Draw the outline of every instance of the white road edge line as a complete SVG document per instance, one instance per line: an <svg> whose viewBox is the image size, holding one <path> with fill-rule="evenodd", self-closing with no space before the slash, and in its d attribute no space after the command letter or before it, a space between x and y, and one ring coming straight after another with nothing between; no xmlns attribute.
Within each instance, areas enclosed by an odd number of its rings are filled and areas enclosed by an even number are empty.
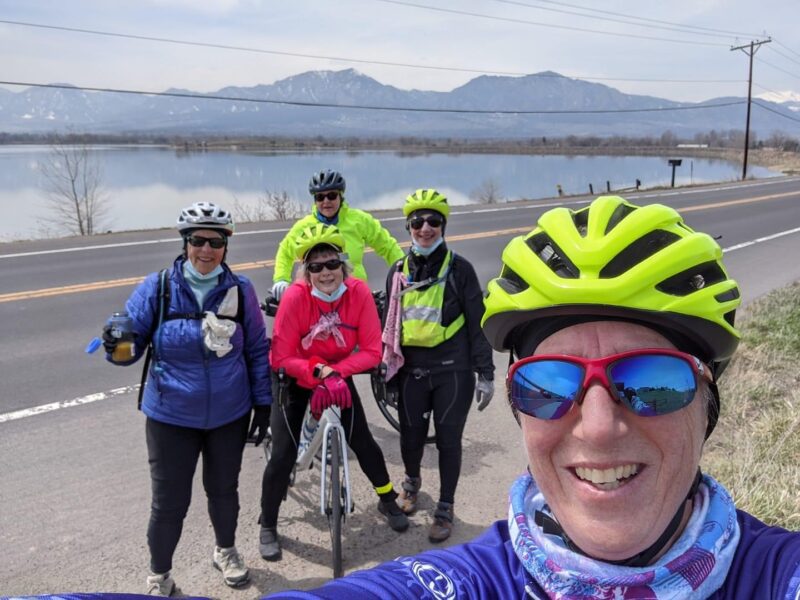
<svg viewBox="0 0 800 600"><path fill-rule="evenodd" d="M3 414L0 414L0 423L37 415L64 408L82 405L119 396L138 391L139 384L117 388L104 392L96 393L66 401L56 402Z"/></svg>
<svg viewBox="0 0 800 600"><path fill-rule="evenodd" d="M100 392L66 401L52 403L8 413L0 414L0 423L37 415L56 410L90 403L137 391L140 384L113 389L106 392ZM792 229L731 246L723 249L723 253L727 253L796 233L800 233L800 227Z"/></svg>
<svg viewBox="0 0 800 600"><path fill-rule="evenodd" d="M751 246L760 243L773 240L788 235L800 232L800 227L766 236L750 241L740 243L723 249L723 253L731 252L737 250Z"/></svg>

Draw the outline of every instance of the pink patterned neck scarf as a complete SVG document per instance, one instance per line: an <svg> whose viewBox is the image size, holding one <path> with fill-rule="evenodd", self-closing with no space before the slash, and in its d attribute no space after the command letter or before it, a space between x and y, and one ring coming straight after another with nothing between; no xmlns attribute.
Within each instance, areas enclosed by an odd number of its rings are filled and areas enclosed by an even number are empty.
<svg viewBox="0 0 800 600"><path fill-rule="evenodd" d="M339 327L342 323L339 314L335 310L327 313L321 313L318 322L314 324L308 334L303 337L301 341L302 347L307 350L315 340L326 340L332 335L338 347L345 347L346 343L343 335Z"/></svg>

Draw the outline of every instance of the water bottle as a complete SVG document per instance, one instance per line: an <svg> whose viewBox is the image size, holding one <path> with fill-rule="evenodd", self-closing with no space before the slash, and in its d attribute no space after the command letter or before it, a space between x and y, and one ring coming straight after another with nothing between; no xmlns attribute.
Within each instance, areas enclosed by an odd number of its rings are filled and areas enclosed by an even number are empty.
<svg viewBox="0 0 800 600"><path fill-rule="evenodd" d="M113 312L107 323L111 329L111 335L118 340L117 346L111 356L114 362L126 362L130 360L134 357L135 352L133 328L133 321L127 312Z"/></svg>

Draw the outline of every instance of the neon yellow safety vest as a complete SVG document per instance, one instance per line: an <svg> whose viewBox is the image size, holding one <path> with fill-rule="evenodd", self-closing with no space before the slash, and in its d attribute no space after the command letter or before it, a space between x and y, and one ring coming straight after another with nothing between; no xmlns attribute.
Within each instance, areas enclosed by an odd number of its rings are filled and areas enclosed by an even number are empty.
<svg viewBox="0 0 800 600"><path fill-rule="evenodd" d="M402 318L402 345L409 346L434 347L453 337L463 326L465 322L465 317L463 313L447 327L441 326L444 297L446 281L452 261L452 253L449 249L434 283L424 290L412 289L404 291L401 296ZM409 276L408 263L408 256L403 262L403 273L407 281Z"/></svg>

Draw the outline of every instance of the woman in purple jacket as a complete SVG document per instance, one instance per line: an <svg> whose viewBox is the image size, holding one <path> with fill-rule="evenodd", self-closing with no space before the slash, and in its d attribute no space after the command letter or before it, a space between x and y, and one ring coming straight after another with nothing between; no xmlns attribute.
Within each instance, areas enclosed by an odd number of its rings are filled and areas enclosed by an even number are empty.
<svg viewBox="0 0 800 600"><path fill-rule="evenodd" d="M740 340L733 318L741 296L721 261L722 251L713 238L686 227L677 211L662 205L638 207L610 195L576 211L561 207L544 213L532 233L513 239L503 252L503 271L489 284L482 327L494 349L512 352L507 380L508 400L521 428L530 471L511 487L508 522L499 522L471 543L397 559L370 570L358 572L311 592L286 592L277 598L462 598L669 599L695 598L796 600L800 595L800 534L769 526L736 508L726 488L699 469L704 443L716 425L720 404L716 383Z"/></svg>
<svg viewBox="0 0 800 600"><path fill-rule="evenodd" d="M260 440L267 430L272 402L266 332L254 287L247 278L235 275L225 262L229 238L235 228L229 212L211 203L200 202L183 209L177 223L183 239L183 251L170 269L149 275L134 291L125 306L133 325L134 347L129 359L115 360L117 341L107 326L103 335L108 361L123 365L133 364L152 346L141 409L147 417L145 429L152 484L152 503L147 535L151 559L146 591L151 595L170 596L177 588L171 574L173 556L191 499L192 483L199 456L203 455L203 483L208 500L208 509L216 540L211 560L229 587L246 585L250 574L234 544L239 509L238 480L248 428Z"/></svg>

